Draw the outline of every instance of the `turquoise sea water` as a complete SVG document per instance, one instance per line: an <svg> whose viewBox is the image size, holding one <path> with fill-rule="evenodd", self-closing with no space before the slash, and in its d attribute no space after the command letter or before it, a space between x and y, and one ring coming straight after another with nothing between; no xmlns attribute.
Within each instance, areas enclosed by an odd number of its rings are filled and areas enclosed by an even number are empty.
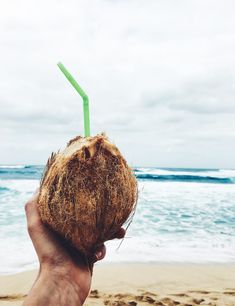
<svg viewBox="0 0 235 306"><path fill-rule="evenodd" d="M119 241L107 242L108 251L105 261L110 262L173 262L214 263L235 262L235 170L209 169L134 168L137 177L139 186L139 199L137 209L132 223L123 242L119 248ZM26 222L24 212L24 204L38 186L44 166L16 165L1 165L0 170L0 238L1 242L0 257L0 274L14 272L34 268L37 264L37 259L26 229Z"/></svg>

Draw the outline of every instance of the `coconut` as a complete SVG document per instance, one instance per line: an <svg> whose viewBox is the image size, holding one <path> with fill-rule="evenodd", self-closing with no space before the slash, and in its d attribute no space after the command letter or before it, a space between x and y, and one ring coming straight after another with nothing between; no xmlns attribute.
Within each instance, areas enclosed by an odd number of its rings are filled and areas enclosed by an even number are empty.
<svg viewBox="0 0 235 306"><path fill-rule="evenodd" d="M133 215L137 200L137 184L136 179L132 171L116 146L110 142L104 134L91 137L83 137L79 136L69 141L65 150L51 155L46 167L41 181L40 188L38 206L40 215L43 222L64 238L85 255L90 255L95 248L107 240L111 239L124 223Z"/></svg>

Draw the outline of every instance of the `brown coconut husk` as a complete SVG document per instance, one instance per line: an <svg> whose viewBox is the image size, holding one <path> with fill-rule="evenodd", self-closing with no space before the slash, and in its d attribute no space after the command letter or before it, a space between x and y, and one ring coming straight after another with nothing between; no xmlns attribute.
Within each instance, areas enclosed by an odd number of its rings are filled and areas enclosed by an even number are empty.
<svg viewBox="0 0 235 306"><path fill-rule="evenodd" d="M118 149L115 145L110 143L106 136L102 134L94 137L85 137L78 136L70 141L64 151L52 154L48 162L41 182L38 206L40 215L42 220L84 254L89 255L97 246L113 237L113 236L134 212L137 199L137 184L135 176Z"/></svg>

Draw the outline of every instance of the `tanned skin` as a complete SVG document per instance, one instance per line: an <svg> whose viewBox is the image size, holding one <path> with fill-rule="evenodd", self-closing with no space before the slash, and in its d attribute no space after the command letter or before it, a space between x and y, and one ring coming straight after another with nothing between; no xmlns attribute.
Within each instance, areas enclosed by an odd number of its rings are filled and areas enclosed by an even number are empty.
<svg viewBox="0 0 235 306"><path fill-rule="evenodd" d="M89 293L91 284L93 265L95 262L104 258L106 250L104 244L95 250L91 258L85 258L67 244L46 226L41 221L37 208L38 192L36 192L32 198L26 203L25 208L27 220L28 231L39 260L40 266L39 272L36 280L22 306L80 306L83 304ZM125 230L121 227L120 229L113 238L123 238L125 234Z"/></svg>

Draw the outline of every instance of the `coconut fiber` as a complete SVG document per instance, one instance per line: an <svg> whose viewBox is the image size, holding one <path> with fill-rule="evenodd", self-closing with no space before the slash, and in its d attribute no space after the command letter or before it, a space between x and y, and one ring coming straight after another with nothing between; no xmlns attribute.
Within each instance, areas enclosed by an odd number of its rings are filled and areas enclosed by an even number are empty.
<svg viewBox="0 0 235 306"><path fill-rule="evenodd" d="M46 167L41 181L38 205L39 211L42 221L63 237L84 254L89 255L99 245L112 237L120 228L133 214L137 199L137 182L132 170L127 164L117 147L108 140L104 134L91 137L85 137L78 136L70 141L64 151L51 155Z"/></svg>

